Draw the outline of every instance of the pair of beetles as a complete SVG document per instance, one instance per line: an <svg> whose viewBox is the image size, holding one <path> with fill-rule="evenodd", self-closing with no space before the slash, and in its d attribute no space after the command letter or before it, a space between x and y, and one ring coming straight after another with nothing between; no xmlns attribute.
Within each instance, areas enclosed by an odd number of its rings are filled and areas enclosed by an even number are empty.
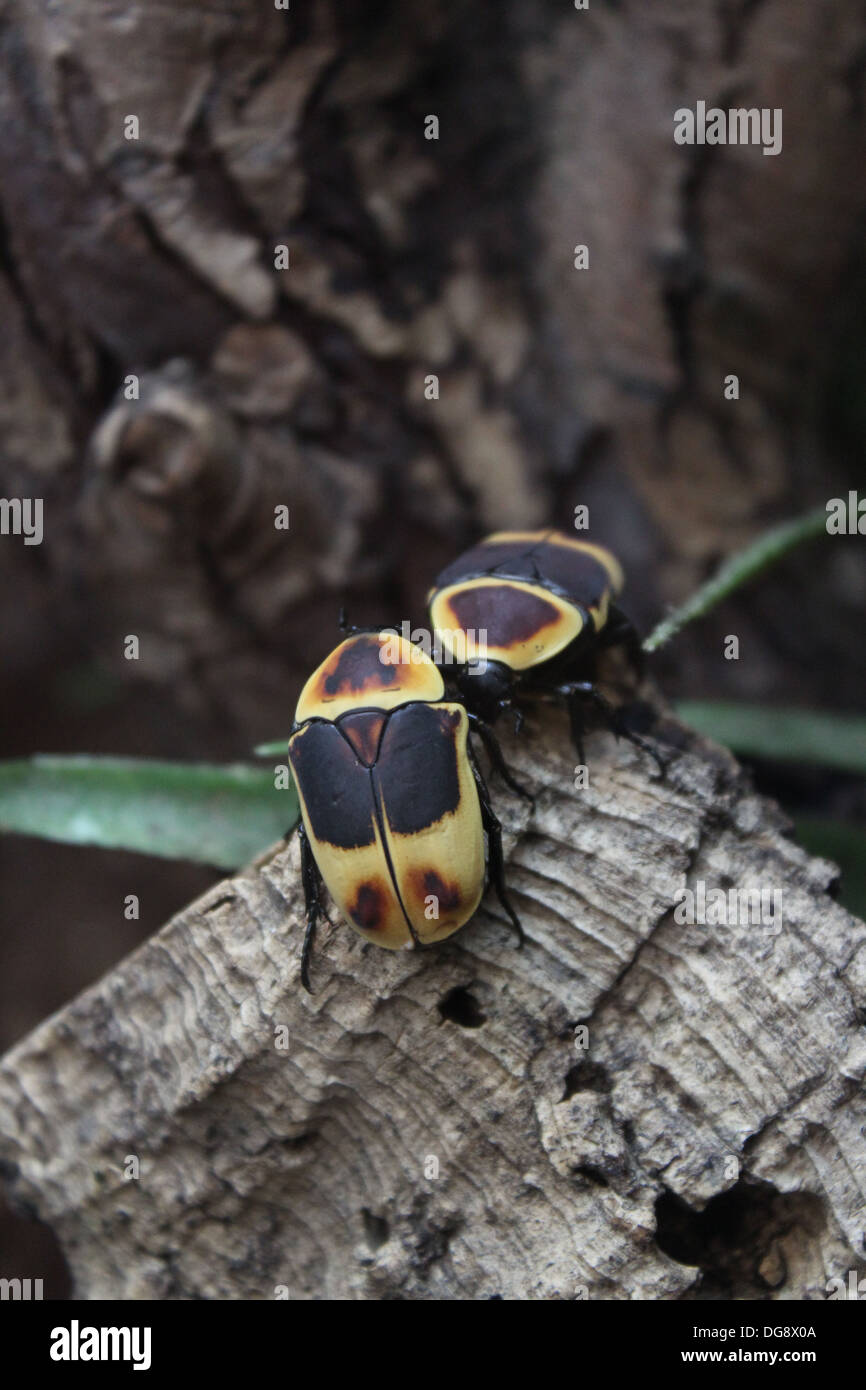
<svg viewBox="0 0 866 1390"><path fill-rule="evenodd" d="M354 629L309 678L300 695L289 743L289 759L299 794L301 866L306 908L301 980L310 992L309 963L317 921L323 914L321 882L359 935L389 950L436 943L462 927L476 913L488 876L521 943L524 934L505 887L501 832L469 735L479 735L495 767L512 789L532 799L509 774L490 724L510 707L520 728L517 695L540 695L566 703L578 756L583 763L583 720L588 703L600 710L609 724L661 763L654 749L628 727L595 686L595 658L600 650L619 643L639 661L640 648L633 626L612 603L624 584L621 566L607 549L551 531L493 533L439 574L428 597L431 626L448 658L440 667L418 646L389 630Z"/></svg>

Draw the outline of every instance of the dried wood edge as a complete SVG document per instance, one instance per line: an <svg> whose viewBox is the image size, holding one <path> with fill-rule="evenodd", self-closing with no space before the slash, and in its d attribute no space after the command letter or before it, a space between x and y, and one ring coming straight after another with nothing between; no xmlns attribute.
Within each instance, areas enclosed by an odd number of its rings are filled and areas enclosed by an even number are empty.
<svg viewBox="0 0 866 1390"><path fill-rule="evenodd" d="M588 739L590 787L577 791L565 723L551 714L519 738L504 737L508 759L538 794L534 813L491 780L505 832L509 879L530 941L517 951L494 896L457 936L433 950L392 954L367 946L344 926L320 931L312 1000L298 986L302 907L296 841L273 850L184 909L135 953L28 1036L0 1062L0 1168L12 1204L51 1225L63 1246L79 1298L824 1298L832 1280L863 1269L866 928L829 897L837 871L795 845L779 808L757 796L731 756L664 715L657 731L677 751L663 783L637 751L600 731ZM781 930L678 924L672 909L679 888L707 886L779 888L785 901Z"/></svg>

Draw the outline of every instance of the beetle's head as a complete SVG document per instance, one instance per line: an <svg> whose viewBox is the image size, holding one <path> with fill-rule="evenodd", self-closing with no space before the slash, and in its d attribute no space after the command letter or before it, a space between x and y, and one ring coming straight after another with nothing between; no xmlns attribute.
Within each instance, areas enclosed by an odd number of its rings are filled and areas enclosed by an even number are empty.
<svg viewBox="0 0 866 1390"><path fill-rule="evenodd" d="M461 667L455 680L466 707L486 722L492 722L503 710L511 705L516 681L516 674L502 662L487 660L476 660Z"/></svg>

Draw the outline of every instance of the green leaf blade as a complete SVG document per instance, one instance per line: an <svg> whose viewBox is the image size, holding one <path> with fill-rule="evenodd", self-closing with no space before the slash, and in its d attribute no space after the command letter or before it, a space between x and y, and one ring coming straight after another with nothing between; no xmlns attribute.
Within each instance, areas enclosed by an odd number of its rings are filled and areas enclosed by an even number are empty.
<svg viewBox="0 0 866 1390"><path fill-rule="evenodd" d="M728 746L741 755L818 765L858 774L866 774L866 717L831 714L794 708L766 706L735 702L686 701L677 703L678 716L698 732Z"/></svg>
<svg viewBox="0 0 866 1390"><path fill-rule="evenodd" d="M36 835L65 843L123 849L210 864L221 869L235 869L282 836L298 819L298 800L293 783L287 790L275 789L273 771L241 765L184 764L109 757L39 755L29 760L0 762L0 831Z"/></svg>
<svg viewBox="0 0 866 1390"><path fill-rule="evenodd" d="M839 900L846 908L861 919L866 919L866 828L860 825L852 825L830 818L795 816L795 827L798 839L809 852L836 863L842 873Z"/></svg>
<svg viewBox="0 0 866 1390"><path fill-rule="evenodd" d="M282 739L257 745L253 750L254 755L258 757L278 757L285 758L287 754L288 741L285 737Z"/></svg>
<svg viewBox="0 0 866 1390"><path fill-rule="evenodd" d="M823 506L795 520L778 525L759 536L754 543L727 559L715 575L703 585L680 606L659 622L643 643L643 650L650 653L662 647L686 625L709 612L743 585L776 562L794 548L827 532L827 509Z"/></svg>

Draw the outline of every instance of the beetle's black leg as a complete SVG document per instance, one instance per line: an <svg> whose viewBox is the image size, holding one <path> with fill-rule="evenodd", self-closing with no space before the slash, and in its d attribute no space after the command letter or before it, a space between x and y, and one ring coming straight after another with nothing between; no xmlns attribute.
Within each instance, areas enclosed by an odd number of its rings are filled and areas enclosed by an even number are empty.
<svg viewBox="0 0 866 1390"><path fill-rule="evenodd" d="M298 831L300 846L302 883L305 901L306 927L302 949L301 980L304 989L312 995L309 973L310 961L317 923L320 916L327 916L321 903L321 878L303 824L299 822Z"/></svg>
<svg viewBox="0 0 866 1390"><path fill-rule="evenodd" d="M628 728L621 710L611 704L590 681L575 681L556 688L559 694L565 697L571 710L573 701L582 697L590 699L603 715L610 729L619 737L623 737L637 747L654 760L658 768L660 780L665 777L667 768L666 762L648 740Z"/></svg>
<svg viewBox="0 0 866 1390"><path fill-rule="evenodd" d="M483 827L487 835L488 847L489 875L499 900L518 936L518 946L522 947L525 941L525 934L519 919L511 904L506 888L501 833L501 824L492 808L486 783L470 745L467 744L467 751L478 791Z"/></svg>
<svg viewBox="0 0 866 1390"><path fill-rule="evenodd" d="M584 703L586 692L583 687L589 687L590 682L573 682L562 686L542 685L537 686L537 692L554 700L558 697L564 699L568 713L572 740L580 765L586 766L584 742L585 727L584 716Z"/></svg>
<svg viewBox="0 0 866 1390"><path fill-rule="evenodd" d="M586 766L586 762L583 737L585 733L582 700L579 694L574 693L567 696L567 706L573 743L581 766Z"/></svg>
<svg viewBox="0 0 866 1390"><path fill-rule="evenodd" d="M508 769L497 738L488 724L475 714L467 711L470 728L480 736L493 765L506 784L517 794L534 805L534 796L514 778Z"/></svg>
<svg viewBox="0 0 866 1390"><path fill-rule="evenodd" d="M622 645L639 679L643 679L646 662L640 638L630 619L616 606L610 606L607 621L598 636L597 644L600 649L615 645Z"/></svg>
<svg viewBox="0 0 866 1390"><path fill-rule="evenodd" d="M302 869L302 884L304 869L304 854L305 848L315 876L313 881L316 892L318 916L323 918L333 930L334 924L321 900L321 878L313 855L309 848L309 842L302 822L299 818L297 823L290 828L283 837L286 847L296 829L301 847Z"/></svg>

